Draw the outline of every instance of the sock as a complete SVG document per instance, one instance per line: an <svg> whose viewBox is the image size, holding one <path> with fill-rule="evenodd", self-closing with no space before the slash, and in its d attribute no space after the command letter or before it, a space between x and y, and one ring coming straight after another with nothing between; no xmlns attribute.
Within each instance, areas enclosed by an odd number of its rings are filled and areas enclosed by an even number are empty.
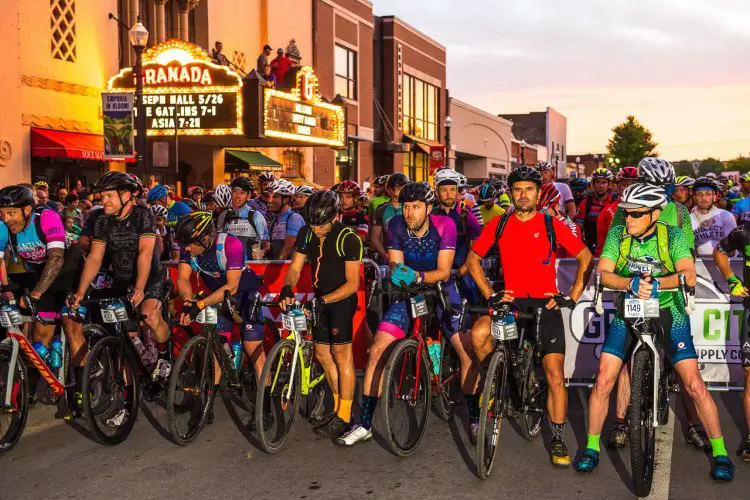
<svg viewBox="0 0 750 500"><path fill-rule="evenodd" d="M340 403L339 395L335 393L333 394L334 404L334 412L338 412Z"/></svg>
<svg viewBox="0 0 750 500"><path fill-rule="evenodd" d="M565 421L561 424L554 423L550 420L550 424L553 436L553 439L564 440Z"/></svg>
<svg viewBox="0 0 750 500"><path fill-rule="evenodd" d="M479 420L479 395L475 394L464 394L465 400L466 401L469 415L469 420L471 424Z"/></svg>
<svg viewBox="0 0 750 500"><path fill-rule="evenodd" d="M722 456L728 456L727 450L726 450L724 441L723 436L714 439L710 438L709 439L712 447L712 451L713 457Z"/></svg>
<svg viewBox="0 0 750 500"><path fill-rule="evenodd" d="M588 449L592 449L598 452L600 452L600 435L598 435L588 434L588 439L586 448Z"/></svg>
<svg viewBox="0 0 750 500"><path fill-rule="evenodd" d="M351 400L340 399L338 404L337 415L342 421L349 423L351 419L351 410L353 401Z"/></svg>
<svg viewBox="0 0 750 500"><path fill-rule="evenodd" d="M363 395L362 400L361 413L359 423L360 426L370 430L372 426L372 419L375 408L379 398L377 397L367 395Z"/></svg>

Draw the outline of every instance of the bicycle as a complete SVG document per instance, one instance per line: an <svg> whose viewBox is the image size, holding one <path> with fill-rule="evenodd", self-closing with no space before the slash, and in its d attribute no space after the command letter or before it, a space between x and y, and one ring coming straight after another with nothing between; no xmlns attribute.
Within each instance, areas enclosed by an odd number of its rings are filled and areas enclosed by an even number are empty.
<svg viewBox="0 0 750 500"><path fill-rule="evenodd" d="M299 408L301 396L306 396L309 405L314 400L314 408L319 409L326 389L325 374L314 357L314 349L307 317L299 306L282 312L282 328L290 332L284 339L276 343L268 354L259 380L264 381L264 390L258 390L256 396L255 412L257 435L260 446L266 453L273 454L277 453L285 447L291 434ZM315 314L311 314L309 321L313 327L316 323Z"/></svg>
<svg viewBox="0 0 750 500"><path fill-rule="evenodd" d="M8 452L15 447L24 431L28 416L32 388L29 385L26 362L30 362L46 381L53 398L63 396L69 384L68 378L70 358L64 333L60 335L61 341L60 367L52 368L39 354L18 327L27 323L39 323L43 325L57 324L57 321L49 321L39 317L27 290L23 295L31 315L22 315L14 300L0 304L0 326L6 329L6 338L0 342L0 453ZM0 294L18 291L18 286L14 284L0 286ZM66 407L68 402L65 397Z"/></svg>
<svg viewBox="0 0 750 500"><path fill-rule="evenodd" d="M631 394L627 417L629 425L629 442L634 492L640 497L648 496L651 490L653 477L656 442L656 429L661 425L666 425L669 417L669 392L676 392L671 364L665 359L663 369L660 363L661 357L655 342L659 333L663 333L658 322L660 313L658 297L646 300L633 297L628 293L617 307L622 307L623 317L630 333L636 337L636 342L632 352ZM694 299L695 287L687 287L684 274L679 274L679 285L677 289L682 296L687 314L691 314L695 308ZM596 314L603 315L602 295L603 291L622 292L603 287L601 276L597 273L594 302Z"/></svg>

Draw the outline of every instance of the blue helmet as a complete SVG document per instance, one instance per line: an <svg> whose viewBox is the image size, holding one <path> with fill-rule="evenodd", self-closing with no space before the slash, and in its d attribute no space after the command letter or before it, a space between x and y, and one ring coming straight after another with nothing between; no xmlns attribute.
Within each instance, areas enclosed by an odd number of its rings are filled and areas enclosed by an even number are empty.
<svg viewBox="0 0 750 500"><path fill-rule="evenodd" d="M147 200L150 204L157 200L168 197L168 191L167 187L161 184L158 184L149 190Z"/></svg>
<svg viewBox="0 0 750 500"><path fill-rule="evenodd" d="M479 194L479 201L493 200L496 196L496 190L494 186L488 183L482 185Z"/></svg>

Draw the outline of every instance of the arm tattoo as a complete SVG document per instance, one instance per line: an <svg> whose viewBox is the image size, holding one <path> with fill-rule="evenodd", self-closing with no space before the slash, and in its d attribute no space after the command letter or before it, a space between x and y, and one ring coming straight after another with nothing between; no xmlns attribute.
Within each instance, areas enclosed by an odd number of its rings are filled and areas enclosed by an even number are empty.
<svg viewBox="0 0 750 500"><path fill-rule="evenodd" d="M41 295L45 293L58 276L61 269L62 269L64 260L64 249L58 248L47 249L47 261L43 269L40 277L34 290L33 291Z"/></svg>

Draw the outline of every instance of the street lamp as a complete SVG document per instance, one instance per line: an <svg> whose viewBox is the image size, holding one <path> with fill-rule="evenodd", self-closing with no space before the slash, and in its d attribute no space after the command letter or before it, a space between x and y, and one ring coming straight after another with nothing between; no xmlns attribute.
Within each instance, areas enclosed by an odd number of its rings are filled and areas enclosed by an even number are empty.
<svg viewBox="0 0 750 500"><path fill-rule="evenodd" d="M521 165L525 165L526 164L525 159L525 149L527 145L526 141L522 139L521 144L520 142L521 150Z"/></svg>
<svg viewBox="0 0 750 500"><path fill-rule="evenodd" d="M445 166L450 166L450 161L451 139L451 135L450 135L452 123L452 118L447 114L444 121L445 133L445 142L446 146L445 159Z"/></svg>
<svg viewBox="0 0 750 500"><path fill-rule="evenodd" d="M135 52L136 56L136 60L134 71L136 82L135 94L137 118L136 122L137 142L136 148L137 152L137 165L138 175L142 178L145 173L149 160L146 132L146 126L145 107L143 101L143 78L142 55L148 41L149 33L138 17L136 22L128 32L129 41Z"/></svg>

